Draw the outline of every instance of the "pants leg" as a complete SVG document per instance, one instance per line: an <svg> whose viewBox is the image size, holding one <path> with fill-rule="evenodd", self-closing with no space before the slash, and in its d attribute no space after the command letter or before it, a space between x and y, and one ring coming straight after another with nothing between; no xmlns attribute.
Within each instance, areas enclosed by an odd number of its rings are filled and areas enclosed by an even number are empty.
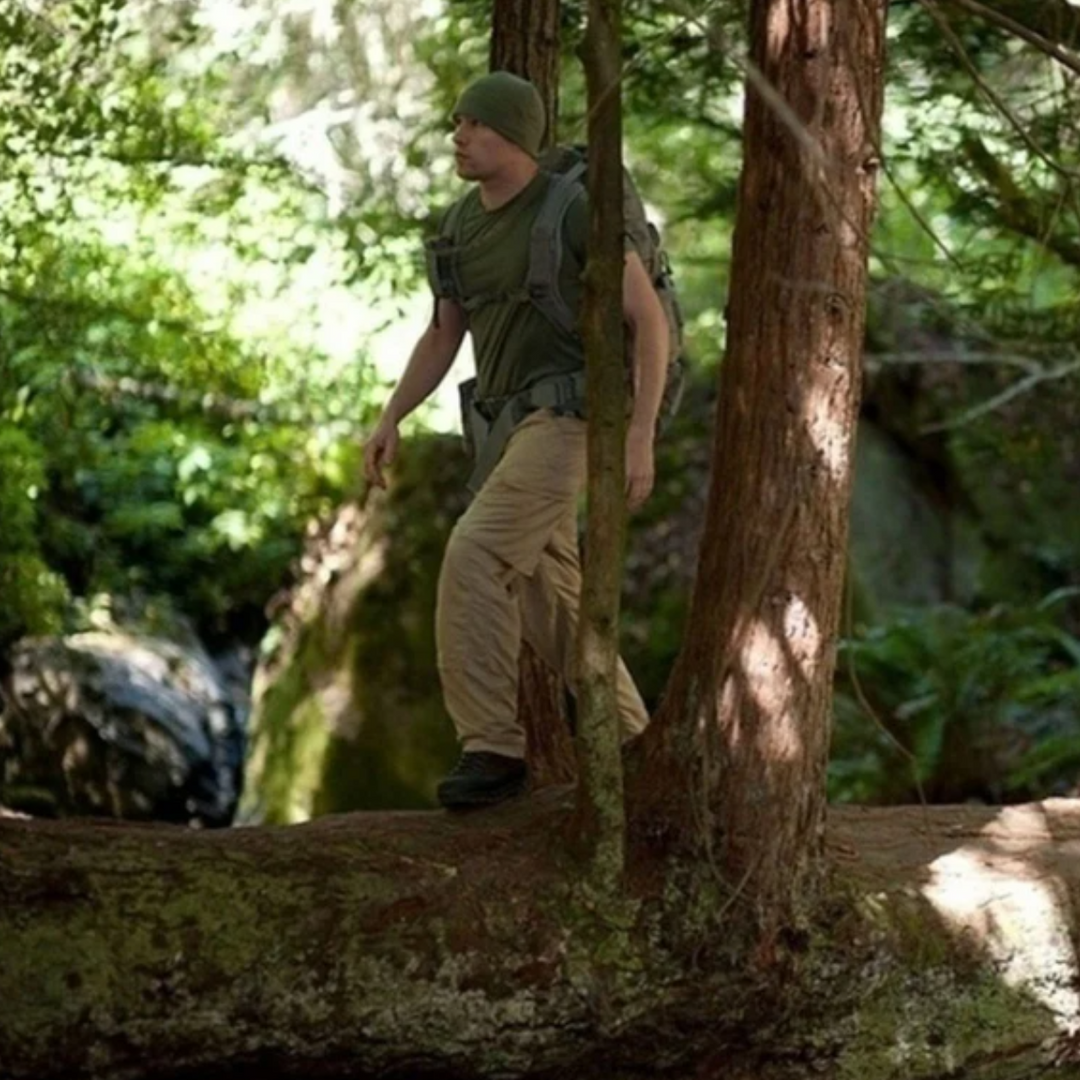
<svg viewBox="0 0 1080 1080"><path fill-rule="evenodd" d="M581 573L578 547L576 514L571 514L559 525L541 556L534 574L521 582L520 589L522 636L552 668L560 673L574 694L577 690L577 665L576 644L581 586ZM649 716L639 692L621 656L618 660L616 690L621 732L624 741L641 732L649 723Z"/></svg>
<svg viewBox="0 0 1080 1080"><path fill-rule="evenodd" d="M450 535L440 573L436 619L438 664L445 703L466 751L486 750L518 757L525 756L525 735L517 716L518 668L521 639L519 593L521 581L535 572L539 559L560 521L573 511L585 479L584 422L571 417L557 417L544 409L527 416L514 431L499 463Z"/></svg>
<svg viewBox="0 0 1080 1080"><path fill-rule="evenodd" d="M574 639L581 582L576 539L576 506L585 481L585 422L542 410L528 416L515 430L500 462L450 535L440 574L436 623L438 662L445 703L465 749L491 751L517 757L525 756L525 735L517 716L518 664L523 631L540 654L574 686ZM642 729L649 720L636 688L620 660L619 703L625 738Z"/></svg>

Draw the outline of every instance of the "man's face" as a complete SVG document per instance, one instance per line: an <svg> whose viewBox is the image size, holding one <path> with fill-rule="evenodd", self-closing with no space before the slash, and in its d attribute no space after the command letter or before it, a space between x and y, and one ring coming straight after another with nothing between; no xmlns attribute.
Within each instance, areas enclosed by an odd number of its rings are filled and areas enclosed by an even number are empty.
<svg viewBox="0 0 1080 1080"><path fill-rule="evenodd" d="M513 157L516 149L514 145L493 129L479 121L466 116L456 116L454 120L453 142L455 153L455 165L458 176L467 180L483 181L496 174L509 158Z"/></svg>

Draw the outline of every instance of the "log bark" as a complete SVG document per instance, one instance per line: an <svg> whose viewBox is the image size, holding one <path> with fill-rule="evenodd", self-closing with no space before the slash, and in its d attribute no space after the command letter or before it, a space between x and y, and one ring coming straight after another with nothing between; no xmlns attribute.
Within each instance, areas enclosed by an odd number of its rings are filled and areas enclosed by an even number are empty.
<svg viewBox="0 0 1080 1080"><path fill-rule="evenodd" d="M573 798L554 788L535 798L472 817L427 813L344 815L297 826L202 832L161 825L0 820L0 1074L7 1080L233 1077L568 1077L739 1077L774 1080L824 1075L842 1080L1071 1077L1077 1072L1077 931L1080 908L1080 801L1055 800L1023 807L836 808L830 814L829 886L784 981L748 963L720 905L707 906L708 876L673 885L641 865L627 880L622 919L599 918L554 844L573 819Z"/></svg>
<svg viewBox="0 0 1080 1080"><path fill-rule="evenodd" d="M728 310L728 347L721 369L710 496L684 651L676 665L662 715L649 734L648 753L658 784L638 815L637 833L655 832L665 820L676 843L693 845L748 902L768 953L783 927L799 923L799 908L814 887L822 838L833 668L844 568L863 337L869 233L875 202L876 158L882 100L885 8L883 0L754 0L751 6L751 51L755 74L747 81L744 151Z"/></svg>

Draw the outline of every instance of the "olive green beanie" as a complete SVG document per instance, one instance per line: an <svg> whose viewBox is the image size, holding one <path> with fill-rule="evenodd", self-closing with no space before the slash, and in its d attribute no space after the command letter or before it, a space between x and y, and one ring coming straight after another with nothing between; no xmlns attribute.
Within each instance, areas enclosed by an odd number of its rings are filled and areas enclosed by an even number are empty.
<svg viewBox="0 0 1080 1080"><path fill-rule="evenodd" d="M534 157L538 156L545 129L544 107L539 93L533 84L508 72L500 71L477 78L462 93L453 111L453 117L463 116L480 121Z"/></svg>

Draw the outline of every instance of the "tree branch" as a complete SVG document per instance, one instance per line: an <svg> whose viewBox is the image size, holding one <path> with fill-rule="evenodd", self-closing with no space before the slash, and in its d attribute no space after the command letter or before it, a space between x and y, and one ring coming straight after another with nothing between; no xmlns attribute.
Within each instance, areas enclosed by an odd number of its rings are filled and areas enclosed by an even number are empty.
<svg viewBox="0 0 1080 1080"><path fill-rule="evenodd" d="M1052 30L1055 26L1059 26L1060 39L1077 40L1080 14L1066 18L1063 13L1069 5L1048 0L1034 7L1040 13L1033 17L1032 5L1028 3L999 3L995 9L974 0L949 0L954 6L1002 28L1055 59L1074 72L1080 74L1080 56L1062 47L1041 31ZM1051 21L1060 18L1062 22Z"/></svg>
<svg viewBox="0 0 1080 1080"><path fill-rule="evenodd" d="M1064 166L1052 157L1037 144L1004 98L995 91L979 72L961 41L945 17L941 14L933 0L922 0L923 4L956 54L962 65L983 94L1004 118L1030 150L1056 172L1073 180L1080 175Z"/></svg>
<svg viewBox="0 0 1080 1080"><path fill-rule="evenodd" d="M997 210L1000 217L1010 229L1035 241L1072 266L1080 267L1080 243L1063 236L1052 235L1040 223L1038 206L1033 198L1022 190L1006 165L991 153L983 141L976 136L970 135L963 140L961 146L971 167L987 184L997 197Z"/></svg>
<svg viewBox="0 0 1080 1080"><path fill-rule="evenodd" d="M952 363L976 366L1011 366L1020 368L1029 373L1035 373L1044 370L1041 364L1032 358L1017 354L979 353L959 353L947 352L939 353L918 351L920 352L897 352L867 353L865 357L868 367L875 364L882 365L909 366Z"/></svg>
<svg viewBox="0 0 1080 1080"><path fill-rule="evenodd" d="M1071 363L1033 373L1015 383L1004 391L966 411L956 418L922 427L920 433L929 434L961 427L999 408L1042 383L1066 378L1080 371L1080 360Z"/></svg>

